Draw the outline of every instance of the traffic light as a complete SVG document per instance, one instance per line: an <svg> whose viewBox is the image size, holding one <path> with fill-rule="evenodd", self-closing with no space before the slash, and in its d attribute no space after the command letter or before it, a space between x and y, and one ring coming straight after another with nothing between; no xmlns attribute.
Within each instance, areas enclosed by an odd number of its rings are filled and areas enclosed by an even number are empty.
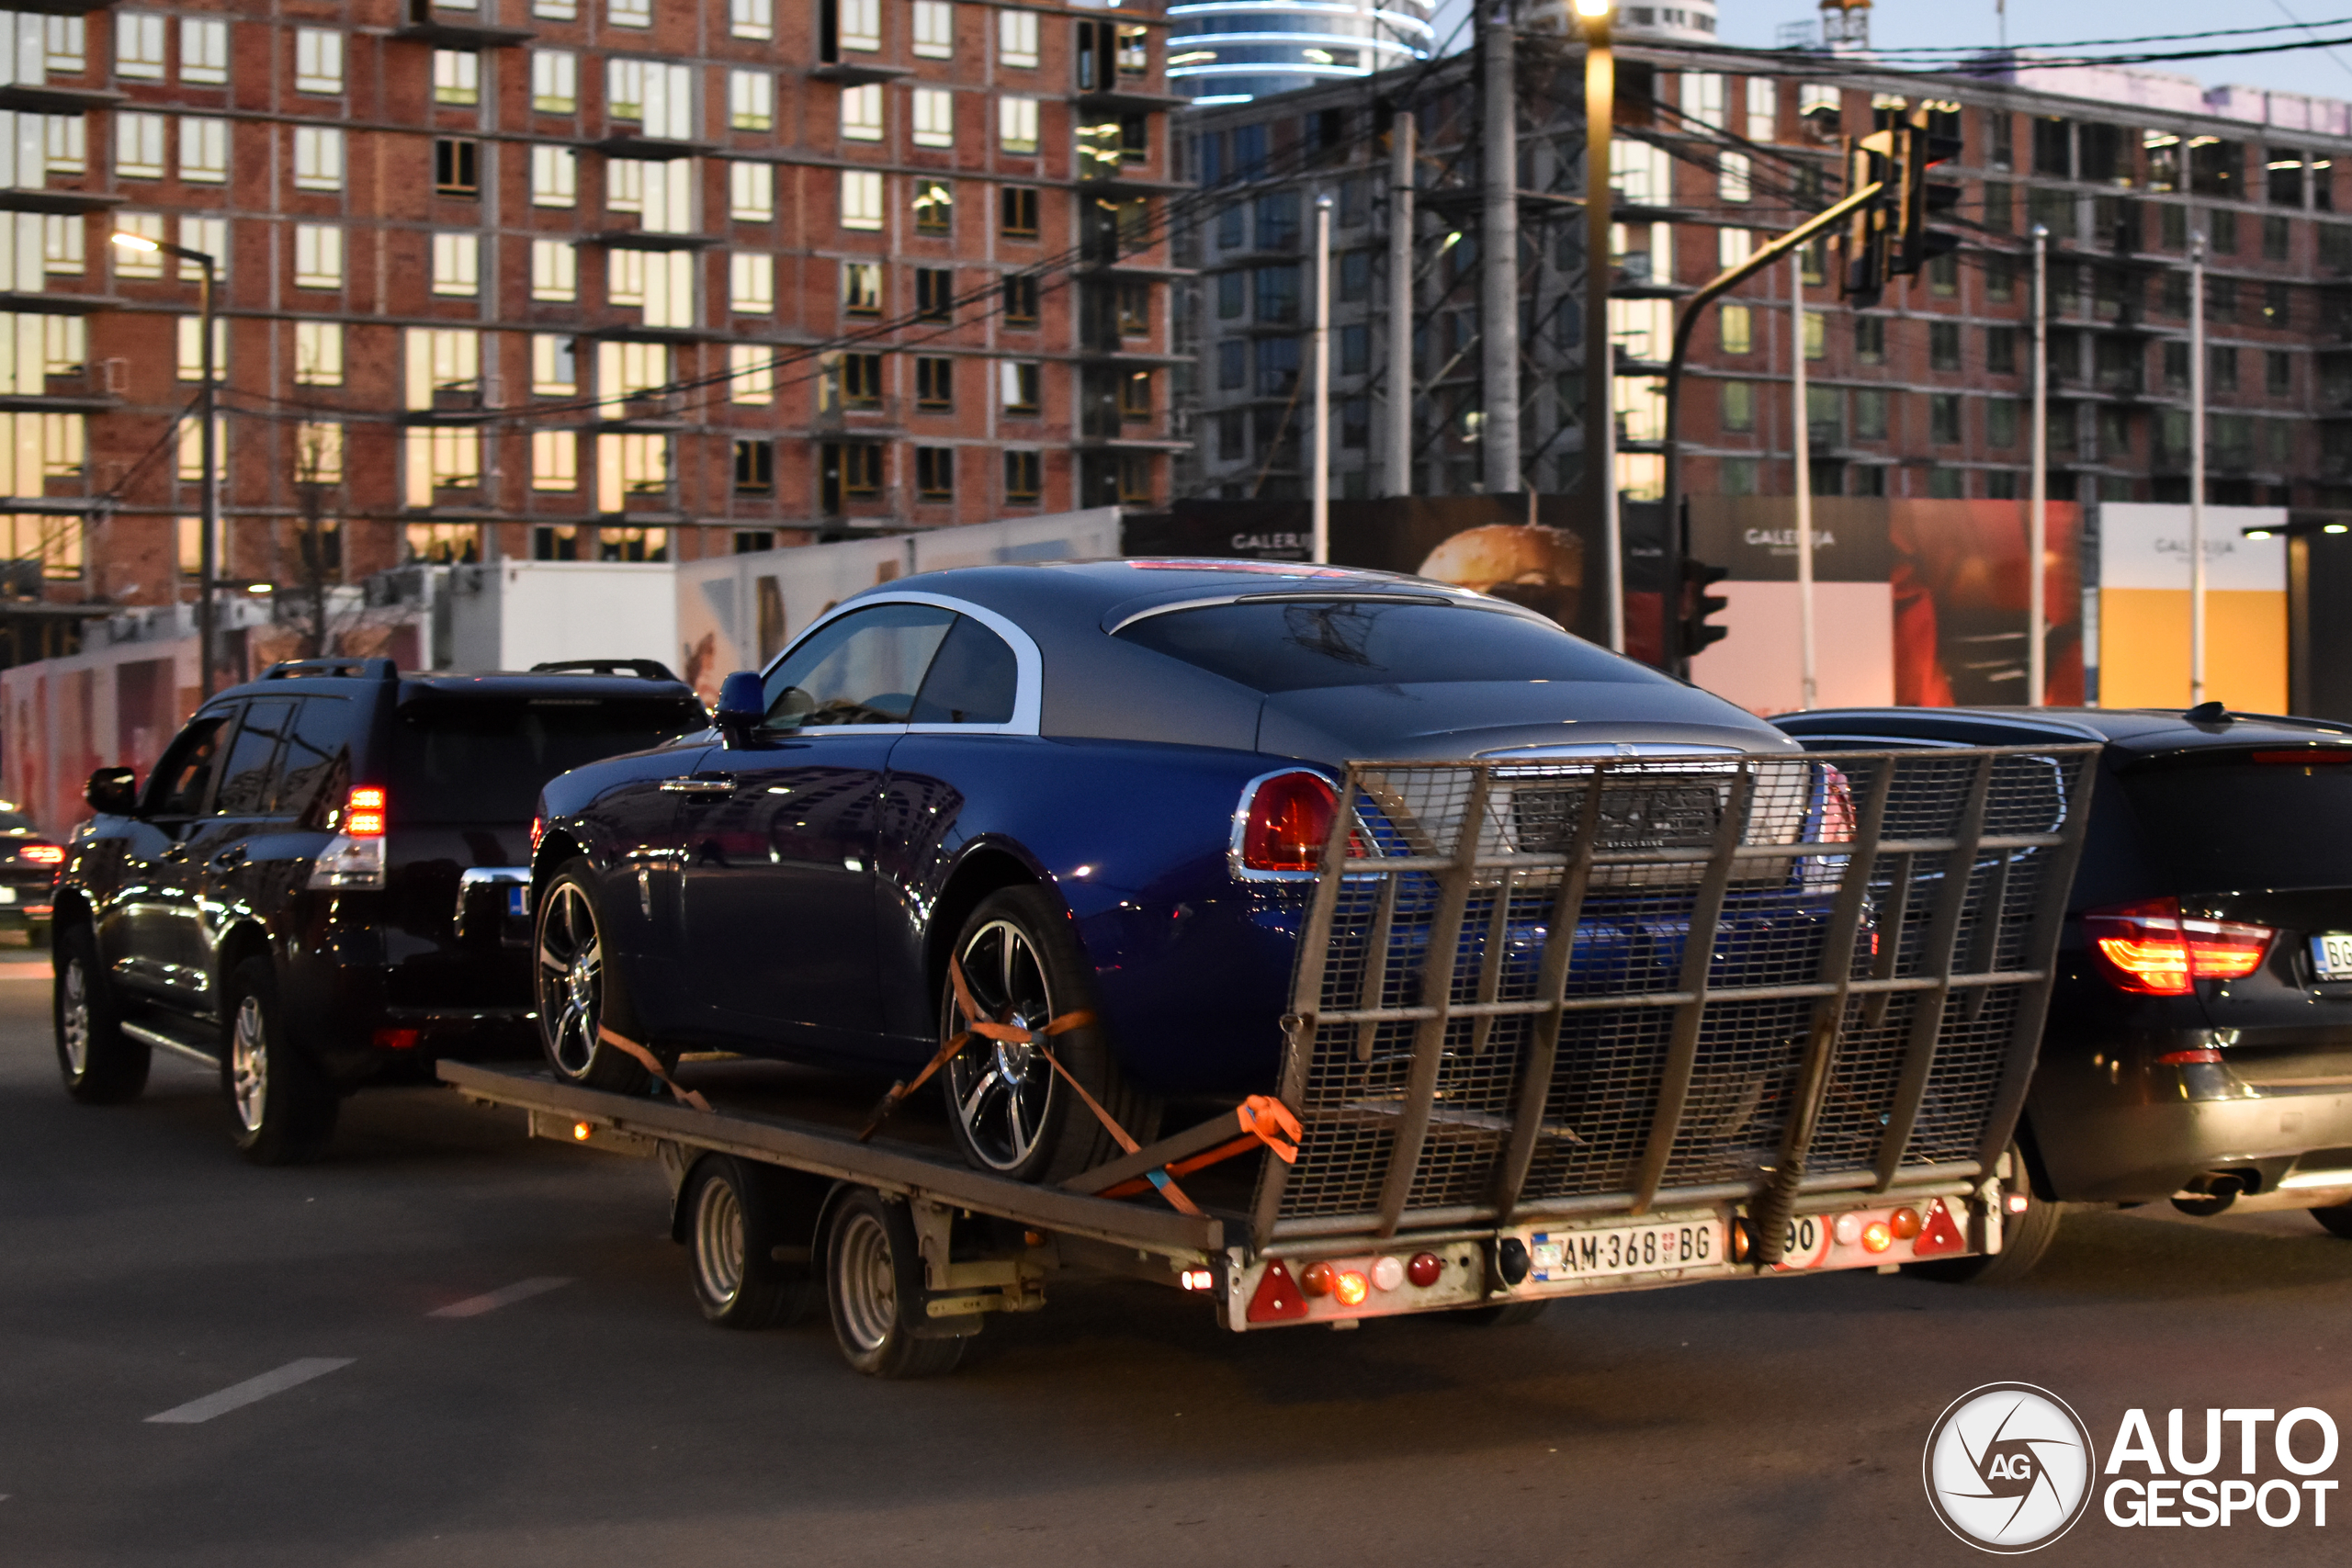
<svg viewBox="0 0 2352 1568"><path fill-rule="evenodd" d="M1896 220L1896 196L1900 179L1903 129L1897 128L1847 141L1848 191L1859 191L1872 184L1883 184L1889 188L1855 210L1849 220L1842 294L1850 304L1865 308L1878 303L1894 258L1892 242Z"/></svg>
<svg viewBox="0 0 2352 1568"><path fill-rule="evenodd" d="M1706 592L1728 576L1728 569L1702 562L1686 556L1681 560L1681 591L1679 597L1677 650L1680 658L1685 660L1729 635L1727 626L1708 624L1710 616L1727 608L1727 598Z"/></svg>
<svg viewBox="0 0 2352 1568"><path fill-rule="evenodd" d="M1928 227L1929 220L1956 209L1962 192L1957 185L1930 182L1928 170L1959 156L1962 147L1958 138L1930 133L1928 111L1924 107L1913 110L1898 135L1901 161L1898 199L1893 209L1895 226L1885 267L1889 275L1916 275L1927 261L1958 248L1958 235Z"/></svg>

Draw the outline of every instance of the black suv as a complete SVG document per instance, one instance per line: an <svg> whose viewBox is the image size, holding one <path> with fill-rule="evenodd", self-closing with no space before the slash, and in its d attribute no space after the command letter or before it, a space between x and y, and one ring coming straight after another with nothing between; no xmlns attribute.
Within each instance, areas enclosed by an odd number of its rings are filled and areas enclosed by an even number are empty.
<svg viewBox="0 0 2352 1568"><path fill-rule="evenodd" d="M96 818L75 829L55 889L55 1037L67 1092L85 1103L128 1100L141 1092L154 1048L219 1065L238 1146L260 1164L291 1163L315 1154L332 1130L341 1094L372 1079L424 1077L434 1057L531 1047L528 881L536 797L547 780L582 762L653 745L708 722L690 689L651 661L573 661L523 673L401 675L386 659L285 663L207 702L168 748L141 789L130 768L99 769L88 785Z"/></svg>
<svg viewBox="0 0 2352 1568"><path fill-rule="evenodd" d="M1773 721L1811 749L2098 743L2102 747L2083 855L2074 879L2047 1022L2019 1138L2032 1189L2001 1255L1934 1266L1946 1273L2015 1278L2049 1245L2062 1201L2129 1204L2168 1200L2188 1213L2303 1207L2331 1232L2352 1236L2352 725L2228 712L2216 703L2194 710L1850 709L1785 715Z"/></svg>

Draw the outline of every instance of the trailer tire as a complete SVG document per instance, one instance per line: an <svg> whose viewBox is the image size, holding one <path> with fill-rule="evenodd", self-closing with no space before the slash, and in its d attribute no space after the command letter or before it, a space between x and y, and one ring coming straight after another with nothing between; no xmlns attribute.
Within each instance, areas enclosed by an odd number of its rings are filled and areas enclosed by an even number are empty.
<svg viewBox="0 0 2352 1568"><path fill-rule="evenodd" d="M2029 1203L2024 1214L2010 1217L2004 1223L2003 1249L1999 1254L1934 1259L1903 1266L1905 1273L1943 1282L1998 1286L2011 1285L2024 1279L2049 1250L2059 1230L2064 1206L2034 1191L2030 1179L2015 1183L2009 1190L2025 1195ZM2011 1169L2027 1171L2023 1151L2013 1144L2010 1151Z"/></svg>
<svg viewBox="0 0 2352 1568"><path fill-rule="evenodd" d="M56 1050L64 1088L70 1098L83 1104L108 1104L133 1100L142 1092L151 1068L151 1048L125 1034L120 1026L120 1006L107 976L90 927L78 923L68 928L57 943L54 955L53 1021Z"/></svg>
<svg viewBox="0 0 2352 1568"><path fill-rule="evenodd" d="M732 1329L759 1330L787 1325L804 1314L814 1290L805 1269L775 1263L775 1248L793 1244L763 1170L722 1154L705 1155L689 1174L682 1206L695 1301L707 1321Z"/></svg>
<svg viewBox="0 0 2352 1568"><path fill-rule="evenodd" d="M873 1377L899 1380L941 1375L953 1370L960 1359L964 1341L959 1337L916 1338L913 1332L925 1308L923 1270L913 1224L905 1204L889 1202L869 1189L845 1190L829 1209L824 1251L825 1289L829 1312L839 1348L854 1369Z"/></svg>
<svg viewBox="0 0 2352 1568"><path fill-rule="evenodd" d="M1510 1327L1532 1323L1542 1316L1550 1303L1547 1300L1527 1300L1453 1311L1446 1314L1449 1319L1462 1326L1483 1327Z"/></svg>
<svg viewBox="0 0 2352 1568"><path fill-rule="evenodd" d="M973 1039L939 1076L956 1143L969 1165L1020 1180L1051 1184L1118 1156L1125 1150L1034 1047ZM954 947L976 1001L1001 1021L1038 1029L1054 1018L1098 1009L1091 964L1074 939L1068 913L1042 888L1023 884L1001 889L983 899L963 924ZM1138 1145L1156 1139L1162 1108L1158 1100L1131 1085L1121 1070L1104 1027L1098 1021L1055 1037L1050 1047L1060 1064ZM939 1017L943 1042L964 1028L951 981L943 978Z"/></svg>
<svg viewBox="0 0 2352 1568"><path fill-rule="evenodd" d="M625 1094L643 1094L652 1081L643 1065L600 1038L602 1027L635 1039L639 1032L603 939L605 927L595 893L595 872L583 855L564 863L537 901L532 959L537 1032L548 1062L564 1083Z"/></svg>

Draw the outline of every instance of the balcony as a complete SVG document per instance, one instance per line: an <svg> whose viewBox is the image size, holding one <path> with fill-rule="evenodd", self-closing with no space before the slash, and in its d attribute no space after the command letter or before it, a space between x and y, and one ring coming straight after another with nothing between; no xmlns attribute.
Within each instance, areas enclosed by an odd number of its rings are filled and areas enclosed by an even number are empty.
<svg viewBox="0 0 2352 1568"><path fill-rule="evenodd" d="M469 51L521 46L537 36L532 29L501 27L437 15L429 0L410 0L406 20L390 33L397 39L427 43L435 48Z"/></svg>
<svg viewBox="0 0 2352 1568"><path fill-rule="evenodd" d="M76 216L110 209L123 205L129 198L118 194L87 192L79 190L31 187L28 188L0 188L0 210Z"/></svg>
<svg viewBox="0 0 2352 1568"><path fill-rule="evenodd" d="M810 78L850 86L894 82L914 74L914 67L879 62L836 60L819 63L808 72Z"/></svg>
<svg viewBox="0 0 2352 1568"><path fill-rule="evenodd" d="M105 413L120 406L120 361L101 361L73 374L46 376L41 392L0 390L0 412Z"/></svg>
<svg viewBox="0 0 2352 1568"><path fill-rule="evenodd" d="M724 242L720 236L703 233L672 232L640 229L603 231L573 241L574 247L665 252L705 250L720 244Z"/></svg>

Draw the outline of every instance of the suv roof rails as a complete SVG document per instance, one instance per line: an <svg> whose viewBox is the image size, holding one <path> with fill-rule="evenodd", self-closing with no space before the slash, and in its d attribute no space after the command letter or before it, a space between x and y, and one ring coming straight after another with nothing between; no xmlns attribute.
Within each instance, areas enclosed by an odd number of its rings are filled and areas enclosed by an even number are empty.
<svg viewBox="0 0 2352 1568"><path fill-rule="evenodd" d="M398 678L394 660L385 658L320 658L281 661L271 666L259 676L260 681L326 677L347 677L390 682Z"/></svg>
<svg viewBox="0 0 2352 1568"><path fill-rule="evenodd" d="M539 662L530 666L529 673L578 672L598 674L629 673L649 681L677 682L680 678L664 664L657 660L639 659L607 658L569 660Z"/></svg>

